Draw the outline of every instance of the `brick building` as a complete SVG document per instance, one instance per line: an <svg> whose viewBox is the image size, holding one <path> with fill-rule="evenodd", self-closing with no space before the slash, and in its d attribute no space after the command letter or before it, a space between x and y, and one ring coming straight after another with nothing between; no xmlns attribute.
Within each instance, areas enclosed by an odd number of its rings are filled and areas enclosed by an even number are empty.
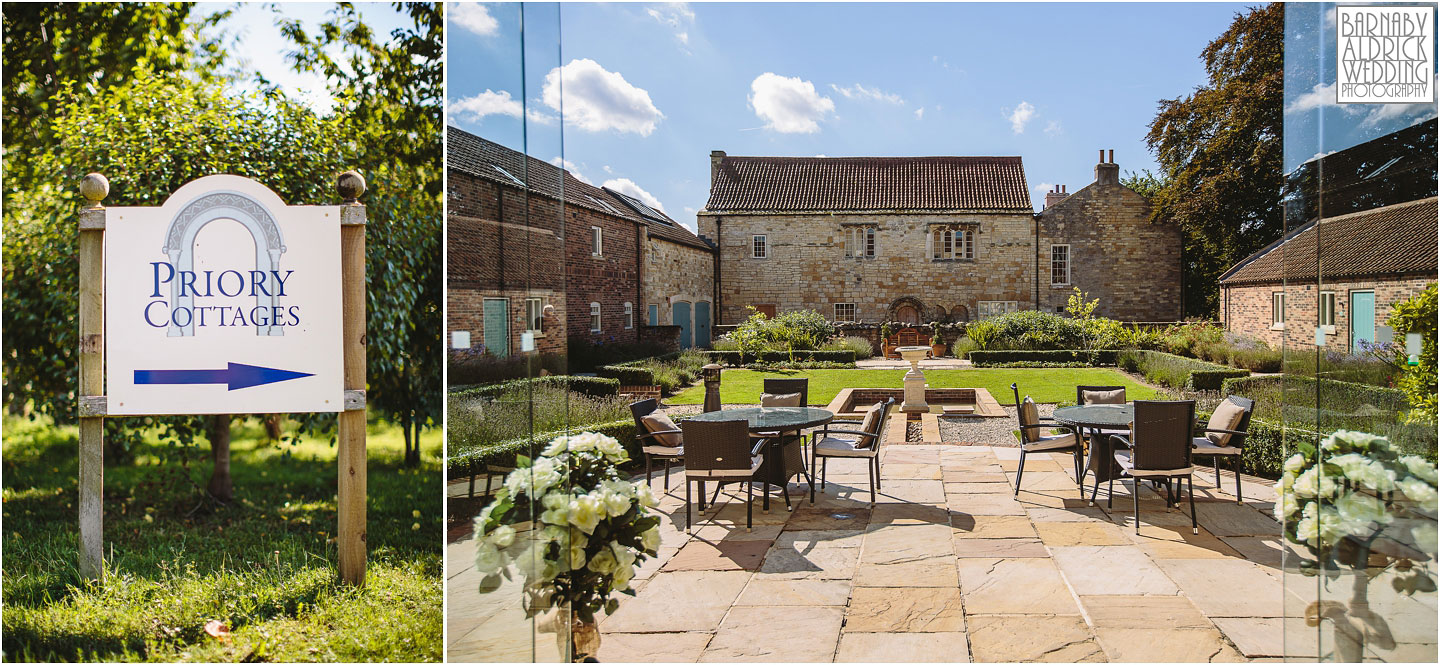
<svg viewBox="0 0 1440 665"><path fill-rule="evenodd" d="M1273 347L1315 348L1317 325L1324 332L1326 349L1358 354L1361 341L1374 341L1376 325L1382 325L1393 305L1411 297L1437 279L1437 199L1432 196L1424 199L1331 217L1308 223L1236 265L1221 276L1221 317L1228 331L1263 340Z"/></svg>
<svg viewBox="0 0 1440 665"><path fill-rule="evenodd" d="M1179 317L1179 232L1150 224L1148 202L1118 182L1118 167L1111 159L1096 166L1097 183L1071 195L1046 197L1055 201L1044 213L1034 213L1020 157L824 158L738 157L712 152L710 199L698 215L699 234L719 248L715 299L723 324L735 324L747 317L749 305L773 315L787 310L814 309L835 320L926 322L934 320L965 321L1021 309L1062 307L1072 285L1102 299L1098 314L1133 320L1173 320Z"/></svg>
<svg viewBox="0 0 1440 665"><path fill-rule="evenodd" d="M714 250L663 213L619 192L586 184L568 171L450 126L448 130L447 183L448 204L448 325L452 348L481 348L502 357L523 350L525 332L533 332L536 351L563 354L570 344L634 343L656 339L645 328L660 325L678 325L679 342L685 346L709 341L708 296Z"/></svg>

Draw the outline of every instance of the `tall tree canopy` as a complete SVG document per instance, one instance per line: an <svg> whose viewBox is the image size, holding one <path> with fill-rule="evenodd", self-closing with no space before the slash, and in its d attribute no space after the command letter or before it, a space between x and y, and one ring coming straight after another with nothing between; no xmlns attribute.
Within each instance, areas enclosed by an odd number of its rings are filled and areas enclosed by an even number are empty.
<svg viewBox="0 0 1440 665"><path fill-rule="evenodd" d="M1231 26L1202 52L1209 81L1187 96L1159 101L1159 109L1147 136L1148 146L1156 156L1163 184L1154 196L1155 215L1182 228L1184 248L1185 315L1214 316L1218 309L1218 277L1232 265L1278 238L1283 233L1282 174L1284 3L1273 3L1237 15Z"/></svg>

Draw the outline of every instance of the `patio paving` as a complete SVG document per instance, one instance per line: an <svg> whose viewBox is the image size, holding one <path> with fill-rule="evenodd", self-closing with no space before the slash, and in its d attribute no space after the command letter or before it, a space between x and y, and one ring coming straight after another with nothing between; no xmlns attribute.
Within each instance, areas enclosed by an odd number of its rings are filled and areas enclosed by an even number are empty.
<svg viewBox="0 0 1440 665"><path fill-rule="evenodd" d="M745 532L743 493L723 492L716 507L696 517L695 534L685 535L681 476L671 478L672 495L664 498L661 561L647 563L635 583L637 597L620 596L619 610L601 620L601 661L960 662L1243 661L1284 655L1286 590L1279 567L1279 526L1266 514L1275 493L1264 484L1246 482L1244 504L1200 479L1197 499L1200 533L1191 534L1189 511L1166 511L1162 497L1142 487L1139 534L1135 533L1129 484L1117 483L1114 508L1107 508L1103 488L1093 508L1074 485L1068 454L1029 456L1022 493L1014 495L1016 449L925 445L889 448L882 455L882 484L872 509L863 460L831 459L828 488L812 506L805 497L788 513L780 500L765 514L756 501L754 530ZM449 660L455 661L557 658L552 635L534 632L518 610L518 593L476 595L472 539L450 546Z"/></svg>

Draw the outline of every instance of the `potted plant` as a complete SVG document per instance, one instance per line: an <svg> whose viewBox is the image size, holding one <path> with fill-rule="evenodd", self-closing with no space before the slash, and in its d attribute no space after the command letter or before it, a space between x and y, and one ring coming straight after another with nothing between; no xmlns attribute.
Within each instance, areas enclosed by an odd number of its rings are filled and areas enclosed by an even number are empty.
<svg viewBox="0 0 1440 665"><path fill-rule="evenodd" d="M940 322L931 322L932 334L930 341L932 357L938 358L945 355L946 346L941 336Z"/></svg>
<svg viewBox="0 0 1440 665"><path fill-rule="evenodd" d="M578 663L593 658L601 642L594 615L602 609L612 614L619 604L613 593L635 594L629 585L638 563L658 553L660 518L649 511L658 502L646 482L630 483L618 468L629 456L613 437L588 432L552 440L536 460L517 455L516 469L509 474L492 502L474 519L478 543L476 563L481 576L480 593L493 592L509 580L523 584L522 606L528 618L544 614L539 628L556 633L562 656Z"/></svg>
<svg viewBox="0 0 1440 665"><path fill-rule="evenodd" d="M881 324L879 331L882 353L882 357L889 357L894 351L894 347L891 342L892 329L888 321Z"/></svg>

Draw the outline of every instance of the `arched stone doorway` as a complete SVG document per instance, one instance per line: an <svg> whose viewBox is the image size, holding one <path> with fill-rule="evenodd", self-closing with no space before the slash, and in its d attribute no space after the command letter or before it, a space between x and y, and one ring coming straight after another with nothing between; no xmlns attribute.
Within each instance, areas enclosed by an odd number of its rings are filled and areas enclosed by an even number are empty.
<svg viewBox="0 0 1440 665"><path fill-rule="evenodd" d="M919 325L924 319L925 307L922 301L912 297L903 297L893 302L889 308L887 319L909 325Z"/></svg>

